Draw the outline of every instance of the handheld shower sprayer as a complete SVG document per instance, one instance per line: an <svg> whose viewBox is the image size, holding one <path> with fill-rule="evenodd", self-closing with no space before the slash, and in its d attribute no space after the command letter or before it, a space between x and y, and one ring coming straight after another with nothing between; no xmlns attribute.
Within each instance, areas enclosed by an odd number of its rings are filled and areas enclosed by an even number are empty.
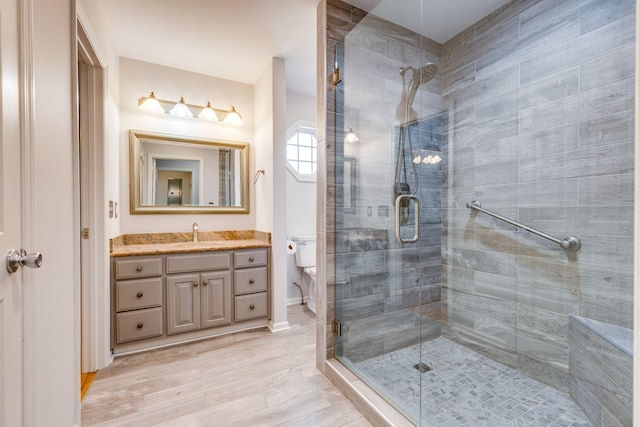
<svg viewBox="0 0 640 427"><path fill-rule="evenodd" d="M403 96L404 104L402 121L399 129L398 142L398 152L396 160L396 167L394 185L395 198L397 199L402 196L415 195L418 190L418 178L415 164L412 159L413 148L411 138L411 133L408 128L413 116L415 112L412 107L419 86L432 80L436 77L439 69L438 65L430 62L416 68L411 66L399 68L399 72L402 78L403 88ZM402 223L406 223L409 219L409 199L404 196L398 206L402 211L401 215ZM413 175L414 187L412 190L408 182L406 165L407 157L411 164ZM407 71L411 71L411 77L407 84L405 76ZM408 157L406 150L408 144Z"/></svg>

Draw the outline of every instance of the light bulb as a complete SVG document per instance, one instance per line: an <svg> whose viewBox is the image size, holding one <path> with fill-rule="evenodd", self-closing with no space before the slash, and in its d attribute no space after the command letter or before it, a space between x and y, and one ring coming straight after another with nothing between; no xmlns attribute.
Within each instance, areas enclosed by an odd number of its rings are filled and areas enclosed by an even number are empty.
<svg viewBox="0 0 640 427"><path fill-rule="evenodd" d="M442 159L439 155L435 154L436 155L430 155L426 156L423 160L423 163L428 164L435 164L439 163Z"/></svg>
<svg viewBox="0 0 640 427"><path fill-rule="evenodd" d="M156 98L153 91L148 97L142 97L138 100L139 108L147 112L157 114L161 114L165 112Z"/></svg>
<svg viewBox="0 0 640 427"><path fill-rule="evenodd" d="M185 118L189 118L193 117L193 115L185 103L183 97L181 97L180 101L170 110L170 114L177 117Z"/></svg>
<svg viewBox="0 0 640 427"><path fill-rule="evenodd" d="M236 110L234 106L233 105L231 110L224 119L223 122L226 124L239 125L243 124L242 119L240 115Z"/></svg>
<svg viewBox="0 0 640 427"><path fill-rule="evenodd" d="M359 141L359 139L351 127L345 134L344 141L346 143L354 143Z"/></svg>
<svg viewBox="0 0 640 427"><path fill-rule="evenodd" d="M219 119L212 107L210 102L207 102L207 106L198 114L198 118L209 121L218 121Z"/></svg>

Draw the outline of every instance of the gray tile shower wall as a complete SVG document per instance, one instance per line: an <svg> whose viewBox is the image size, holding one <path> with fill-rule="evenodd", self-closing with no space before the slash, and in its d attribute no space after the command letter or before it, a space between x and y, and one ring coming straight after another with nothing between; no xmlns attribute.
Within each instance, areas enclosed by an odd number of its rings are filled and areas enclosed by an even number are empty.
<svg viewBox="0 0 640 427"><path fill-rule="evenodd" d="M442 144L448 161L443 168L443 222L442 253L444 265L442 291L443 335L565 391L569 391L568 356L569 317L570 313L624 327L632 327L632 300L634 112L634 73L635 1L573 0L515 0L443 43L442 52L444 110L448 112L448 127ZM573 234L581 239L583 246L577 254L563 251L557 245L479 213L474 218L464 204L473 199L480 200L484 207L561 238Z"/></svg>

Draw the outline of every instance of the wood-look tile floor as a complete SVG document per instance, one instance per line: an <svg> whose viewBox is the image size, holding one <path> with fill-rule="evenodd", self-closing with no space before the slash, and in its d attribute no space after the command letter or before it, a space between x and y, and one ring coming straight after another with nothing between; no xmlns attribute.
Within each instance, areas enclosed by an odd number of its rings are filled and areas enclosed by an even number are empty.
<svg viewBox="0 0 640 427"><path fill-rule="evenodd" d="M82 426L89 426L298 426L357 427L370 425L351 404L315 367L315 319L304 305L291 305L288 312L291 329L273 334L266 328L223 336L203 341L116 358L110 366L99 371L82 404Z"/></svg>

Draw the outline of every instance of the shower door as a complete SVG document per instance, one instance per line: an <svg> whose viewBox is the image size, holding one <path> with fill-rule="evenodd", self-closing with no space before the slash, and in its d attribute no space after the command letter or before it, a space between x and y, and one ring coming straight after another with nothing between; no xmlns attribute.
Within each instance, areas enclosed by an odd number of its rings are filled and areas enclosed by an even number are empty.
<svg viewBox="0 0 640 427"><path fill-rule="evenodd" d="M335 282L335 315L341 334L335 338L335 356L417 425L536 425L547 426L631 425L633 284L633 186L634 178L635 0L531 0L463 2L468 14L450 13L452 0L383 1L367 12L348 3L332 0L328 6L328 60L331 74L327 107L335 144L328 144L328 220L328 279Z"/></svg>
<svg viewBox="0 0 640 427"><path fill-rule="evenodd" d="M421 373L431 368L420 359L421 343L440 336L440 324L442 159L443 126L446 122L442 107L441 59L437 47L408 30L368 15L336 46L335 60L340 70L341 82L332 88L336 97L335 242L336 317L342 325L342 336L336 338L336 356L412 419L420 419L420 389ZM398 46L386 56L371 52L371 40L388 40L412 38L412 46ZM394 372L402 371L402 382L411 382L411 388L394 387ZM384 356L393 354L394 360L390 361ZM351 131L357 136L347 135Z"/></svg>

